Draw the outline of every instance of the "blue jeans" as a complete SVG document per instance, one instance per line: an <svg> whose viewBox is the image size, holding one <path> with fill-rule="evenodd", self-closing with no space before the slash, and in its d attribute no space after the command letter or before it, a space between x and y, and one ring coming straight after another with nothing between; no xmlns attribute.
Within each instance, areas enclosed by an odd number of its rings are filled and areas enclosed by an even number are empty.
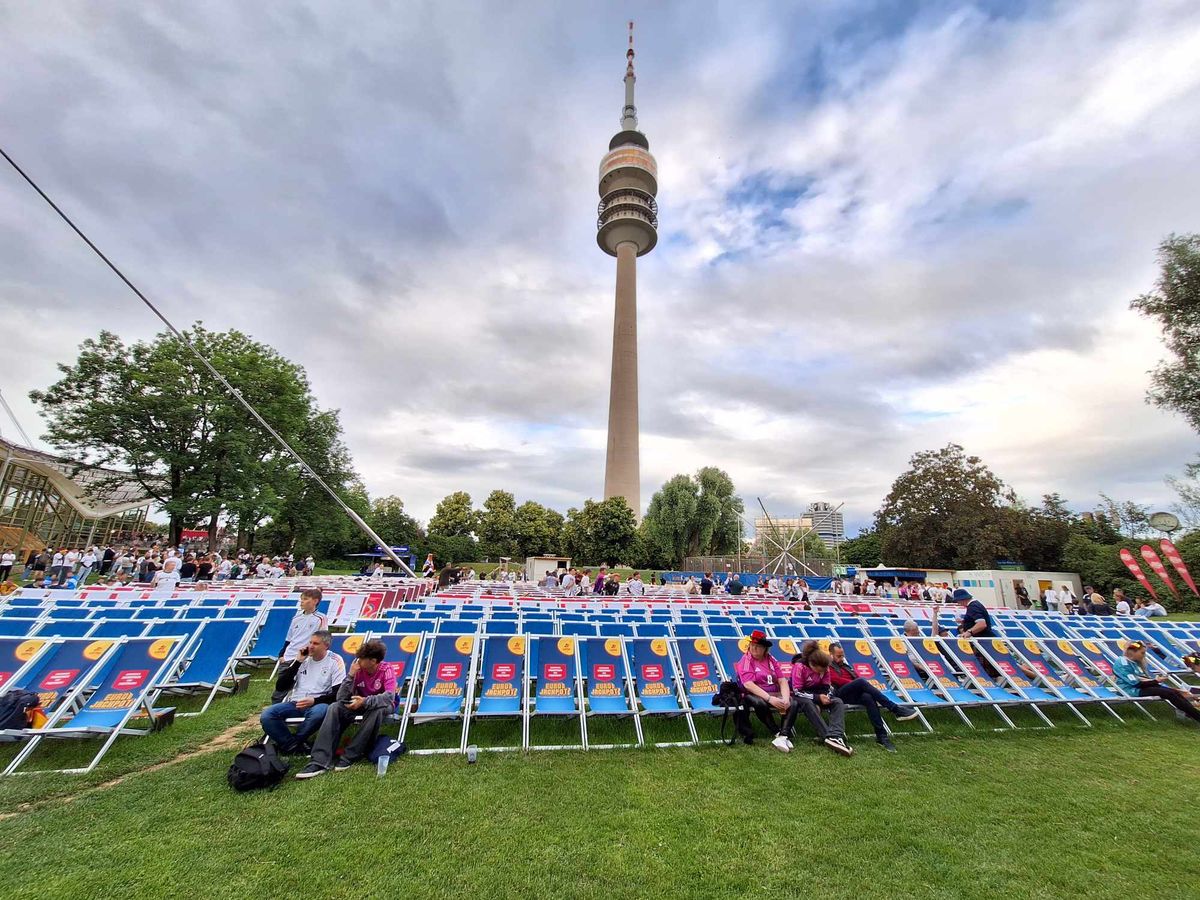
<svg viewBox="0 0 1200 900"><path fill-rule="evenodd" d="M320 727L328 708L328 704L318 703L305 710L298 709L295 702L288 701L267 707L260 715L260 721L265 733L280 747L286 747L304 740L317 731ZM304 720L293 735L288 726L286 719L303 716Z"/></svg>

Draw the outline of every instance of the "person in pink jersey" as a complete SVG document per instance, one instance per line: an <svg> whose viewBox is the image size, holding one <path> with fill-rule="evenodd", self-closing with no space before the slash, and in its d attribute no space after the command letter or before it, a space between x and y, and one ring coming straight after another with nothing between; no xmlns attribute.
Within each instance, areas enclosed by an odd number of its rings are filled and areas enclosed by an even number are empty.
<svg viewBox="0 0 1200 900"><path fill-rule="evenodd" d="M752 710L773 735L779 731L773 713L785 714L789 708L790 698L790 688L779 664L770 653L772 643L761 630L755 630L750 634L748 647L742 657L735 665L735 677L742 690L742 705L734 715L735 728L745 744L752 744L754 738L749 716Z"/></svg>

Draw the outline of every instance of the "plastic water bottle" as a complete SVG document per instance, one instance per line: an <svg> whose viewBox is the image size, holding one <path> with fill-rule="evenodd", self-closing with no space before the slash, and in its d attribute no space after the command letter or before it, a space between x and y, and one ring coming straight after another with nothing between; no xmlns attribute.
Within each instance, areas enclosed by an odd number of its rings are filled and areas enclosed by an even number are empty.
<svg viewBox="0 0 1200 900"><path fill-rule="evenodd" d="M387 772L390 762L390 754L386 753L379 756L377 764L377 777L381 778L384 777Z"/></svg>
<svg viewBox="0 0 1200 900"><path fill-rule="evenodd" d="M469 745L466 752L467 761L469 764L473 764L477 762L478 748L476 745Z"/></svg>

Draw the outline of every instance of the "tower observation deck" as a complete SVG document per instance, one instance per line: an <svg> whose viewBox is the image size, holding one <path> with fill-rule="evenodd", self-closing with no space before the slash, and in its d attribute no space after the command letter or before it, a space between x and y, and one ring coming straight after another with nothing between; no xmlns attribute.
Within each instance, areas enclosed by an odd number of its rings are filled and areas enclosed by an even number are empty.
<svg viewBox="0 0 1200 900"><path fill-rule="evenodd" d="M599 171L598 243L601 249L617 258L614 329L604 497L623 496L640 521L640 477L636 288L636 258L650 252L657 244L657 164L649 149L649 141L638 128L635 94L633 26L630 21L626 71L624 77L625 97L620 130L610 141L608 153L602 159Z"/></svg>

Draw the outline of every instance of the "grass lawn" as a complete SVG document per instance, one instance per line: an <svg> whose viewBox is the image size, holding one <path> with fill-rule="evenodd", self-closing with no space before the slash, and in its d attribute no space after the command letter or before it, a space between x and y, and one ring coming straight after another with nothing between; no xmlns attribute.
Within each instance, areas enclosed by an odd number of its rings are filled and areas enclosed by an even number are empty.
<svg viewBox="0 0 1200 900"><path fill-rule="evenodd" d="M761 740L755 746L483 754L473 767L457 756L407 756L380 781L369 766L303 783L289 780L276 791L237 796L223 781L232 750L204 753L146 772L253 714L269 690L260 679L248 693L219 700L203 718L181 720L161 734L120 740L99 774L83 778L41 774L0 780L0 877L5 897L256 896L359 897L930 897L1197 896L1200 870L1194 802L1200 778L1200 727L1178 723L1164 707L1153 722L1130 710L1123 725L1093 713L1094 729L1084 729L1057 715L1058 730L998 733L948 726L936 736L897 736L900 754L890 756L860 737L857 756L845 760L803 741L786 757ZM450 725L424 725L409 732L415 747L449 735ZM81 748L64 744L47 751L47 763L77 758ZM596 738L617 737L628 721L597 724ZM567 734L550 723L540 730L553 740ZM97 786L118 775L128 776L114 787Z"/></svg>

